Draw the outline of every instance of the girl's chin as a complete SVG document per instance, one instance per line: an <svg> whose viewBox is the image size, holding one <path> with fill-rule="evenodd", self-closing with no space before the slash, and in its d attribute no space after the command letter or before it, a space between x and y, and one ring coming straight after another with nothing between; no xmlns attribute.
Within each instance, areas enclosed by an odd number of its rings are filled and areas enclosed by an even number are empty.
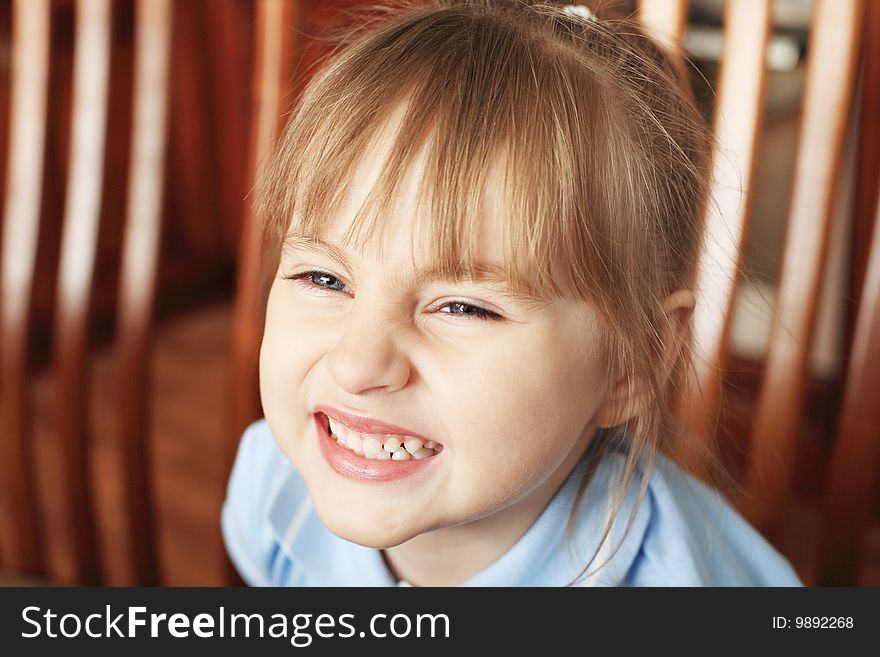
<svg viewBox="0 0 880 657"><path fill-rule="evenodd" d="M343 539L369 548L384 549L394 547L409 540L423 531L419 528L398 525L390 526L389 524L360 516L356 517L350 512L335 510L327 512L316 502L315 510L322 523L334 534Z"/></svg>

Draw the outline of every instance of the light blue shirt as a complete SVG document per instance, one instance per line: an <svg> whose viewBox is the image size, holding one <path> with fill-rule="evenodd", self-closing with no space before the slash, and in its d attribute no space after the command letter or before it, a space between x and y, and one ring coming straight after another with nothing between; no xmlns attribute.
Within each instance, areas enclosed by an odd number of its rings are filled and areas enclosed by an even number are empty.
<svg viewBox="0 0 880 657"><path fill-rule="evenodd" d="M790 564L714 490L688 474L662 455L657 455L645 495L624 540L620 543L637 497L640 477L633 477L609 537L580 586L802 586ZM251 424L241 440L220 518L226 549L244 581L253 586L401 586L387 568L380 551L347 541L330 532L315 513L305 483L278 447L264 419ZM572 543L564 531L586 463L582 459L526 533L496 561L463 584L467 586L564 586L576 578L594 553L616 494L626 455L615 451L605 456L586 489Z"/></svg>

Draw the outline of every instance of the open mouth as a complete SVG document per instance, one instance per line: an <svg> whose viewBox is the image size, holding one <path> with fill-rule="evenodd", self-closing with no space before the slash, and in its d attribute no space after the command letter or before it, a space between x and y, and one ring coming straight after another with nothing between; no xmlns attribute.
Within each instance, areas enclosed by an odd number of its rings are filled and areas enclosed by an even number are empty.
<svg viewBox="0 0 880 657"><path fill-rule="evenodd" d="M434 456L443 450L443 446L431 440L427 441L409 436L386 434L366 434L354 431L334 419L329 418L326 414L320 413L320 419L329 436L341 446L366 459L383 461L392 460L396 461L421 460Z"/></svg>

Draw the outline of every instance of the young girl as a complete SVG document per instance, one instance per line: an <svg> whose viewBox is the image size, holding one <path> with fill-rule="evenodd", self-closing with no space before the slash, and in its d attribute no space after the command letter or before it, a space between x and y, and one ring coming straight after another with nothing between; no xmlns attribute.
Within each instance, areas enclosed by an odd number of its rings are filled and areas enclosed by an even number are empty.
<svg viewBox="0 0 880 657"><path fill-rule="evenodd" d="M243 579L251 585L800 585L792 568L715 490L686 474L662 453L678 435L667 402L680 366L694 295L689 289L702 230L709 132L667 56L630 21L595 15L584 8L520 0L399 1L365 11L303 92L285 130L261 199L269 233L279 245L276 275L270 290L260 361L260 384L265 419L251 425L241 441L221 519L226 546Z"/></svg>

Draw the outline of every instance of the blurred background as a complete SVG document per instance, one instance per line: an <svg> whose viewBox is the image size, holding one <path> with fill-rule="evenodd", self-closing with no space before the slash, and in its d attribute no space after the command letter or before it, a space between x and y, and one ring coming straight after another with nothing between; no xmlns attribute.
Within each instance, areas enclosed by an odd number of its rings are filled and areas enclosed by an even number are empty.
<svg viewBox="0 0 880 657"><path fill-rule="evenodd" d="M230 581L219 530L219 516L230 459L233 394L233 315L260 137L254 108L257 96L259 0L179 0L170 2L170 58L166 141L162 158L161 223L148 359L147 429L159 582L166 585L216 585ZM111 4L106 132L93 272L89 288L83 388L86 402L85 428L101 581L124 585L137 580L128 558L132 527L142 521L126 511L118 410L126 384L117 370L120 285L132 150L136 1L114 0ZM61 257L71 146L77 4L74 0L51 0L46 112L35 268L27 318L26 378L44 572L24 574L32 582L76 583L75 528L66 509L65 453L59 442L58 407L65 392L57 377ZM790 201L813 2L809 0L774 0L766 59L767 82L744 266L746 274L738 293L731 334L720 447L732 473L741 472L767 350ZM796 473L781 532L772 539L808 584L813 583L825 477L837 424L855 309L853 244L859 244L855 227L874 217L859 195L876 197L877 164L856 128L862 124L863 88L861 66L841 166L816 330L810 352L807 400L798 442ZM690 0L683 43L692 60L691 77L706 116L711 119L722 50L723 0ZM13 1L0 0L0 199L9 195L12 100ZM291 0L290 30L297 33L296 67L306 42L332 20L336 10L356 1ZM12 536L9 461L0 464L0 477L5 477L0 542L0 582L19 581ZM880 507L875 493L857 583L880 586ZM876 18L865 20L863 51L880 39Z"/></svg>

